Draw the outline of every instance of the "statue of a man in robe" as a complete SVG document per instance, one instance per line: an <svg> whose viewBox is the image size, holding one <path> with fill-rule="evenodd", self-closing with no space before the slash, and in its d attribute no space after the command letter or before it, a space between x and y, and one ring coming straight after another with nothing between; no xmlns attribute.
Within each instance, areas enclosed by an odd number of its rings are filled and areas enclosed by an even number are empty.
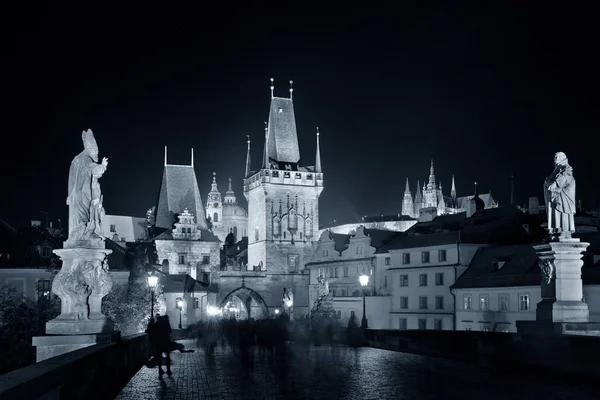
<svg viewBox="0 0 600 400"><path fill-rule="evenodd" d="M571 238L571 234L575 231L574 216L576 211L575 188L575 180L573 174L573 169L569 164L566 155L562 152L557 152L554 157L555 167L553 171L546 179L544 183L544 192L548 218L548 229L552 239L567 238Z"/></svg>
<svg viewBox="0 0 600 400"><path fill-rule="evenodd" d="M98 180L107 169L108 160L105 156L98 164L98 148L92 130L82 131L84 150L72 160L69 175L67 204L69 208L69 224L68 241L73 242L79 240L104 239L101 224L104 211L102 204L102 196Z"/></svg>

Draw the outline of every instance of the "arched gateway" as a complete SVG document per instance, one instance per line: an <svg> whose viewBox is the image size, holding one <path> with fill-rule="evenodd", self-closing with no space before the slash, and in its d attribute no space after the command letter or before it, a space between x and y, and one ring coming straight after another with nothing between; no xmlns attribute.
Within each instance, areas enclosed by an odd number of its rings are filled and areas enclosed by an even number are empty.
<svg viewBox="0 0 600 400"><path fill-rule="evenodd" d="M255 318L266 318L269 314L267 305L261 296L255 291L246 287L239 287L228 294L223 298L220 304L221 309L227 309L228 307L234 311L231 311L235 317L240 319Z"/></svg>

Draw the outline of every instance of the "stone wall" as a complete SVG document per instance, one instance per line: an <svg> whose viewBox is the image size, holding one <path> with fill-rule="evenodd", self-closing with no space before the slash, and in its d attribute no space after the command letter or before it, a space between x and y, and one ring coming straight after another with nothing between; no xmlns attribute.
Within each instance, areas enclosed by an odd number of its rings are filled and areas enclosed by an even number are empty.
<svg viewBox="0 0 600 400"><path fill-rule="evenodd" d="M0 399L67 399L78 398L87 399L114 398L130 379L147 361L151 355L151 349L146 334L138 334L123 338L118 342L106 344L98 344L58 356L5 374L0 376Z"/></svg>
<svg viewBox="0 0 600 400"><path fill-rule="evenodd" d="M580 336L524 336L508 333L464 331L404 330L369 330L365 333L369 346L415 354L454 359L478 363L487 366L505 366L514 372L518 368L523 368L527 374L538 370L561 374L577 375L587 377L600 378L600 370L597 365L600 354L600 337Z"/></svg>

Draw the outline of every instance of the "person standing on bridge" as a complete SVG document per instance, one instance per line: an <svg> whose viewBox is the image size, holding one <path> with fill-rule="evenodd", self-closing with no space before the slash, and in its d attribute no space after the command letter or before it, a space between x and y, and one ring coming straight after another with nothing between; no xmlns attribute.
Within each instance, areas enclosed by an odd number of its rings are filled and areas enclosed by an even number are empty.
<svg viewBox="0 0 600 400"><path fill-rule="evenodd" d="M164 352L166 355L166 371L168 376L172 376L170 352L173 350L171 345L172 339L172 331L169 320L168 315L158 317L154 327L155 353L155 358L156 358L159 371L159 378L166 372L162 369L162 356Z"/></svg>

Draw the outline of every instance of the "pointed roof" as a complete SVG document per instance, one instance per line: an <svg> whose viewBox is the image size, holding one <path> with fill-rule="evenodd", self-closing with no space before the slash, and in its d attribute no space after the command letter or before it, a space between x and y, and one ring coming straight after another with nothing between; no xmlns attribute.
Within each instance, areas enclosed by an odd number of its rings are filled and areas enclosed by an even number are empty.
<svg viewBox="0 0 600 400"><path fill-rule="evenodd" d="M245 172L244 178L250 177L249 176L251 172L251 161L250 142L250 137L249 135L245 135L247 136L247 156Z"/></svg>
<svg viewBox="0 0 600 400"><path fill-rule="evenodd" d="M322 172L321 164L320 147L319 139L320 133L319 134L319 129L317 126L316 131L316 153L315 168L315 172Z"/></svg>
<svg viewBox="0 0 600 400"><path fill-rule="evenodd" d="M415 198L415 202L417 203L422 202L422 195L419 180L417 180L417 184Z"/></svg>
<svg viewBox="0 0 600 400"><path fill-rule="evenodd" d="M434 189L436 186L435 179L435 175L434 168L433 159L431 159L430 169L429 180L427 186L428 189Z"/></svg>
<svg viewBox="0 0 600 400"><path fill-rule="evenodd" d="M186 207L190 211L196 216L198 229L209 229L205 219L206 213L201 199L201 195L193 166L175 165L166 164L164 168L156 213L155 226L167 229L172 229L175 219L175 215L183 212Z"/></svg>
<svg viewBox="0 0 600 400"><path fill-rule="evenodd" d="M220 202L222 201L222 197L220 191L219 193L218 186L216 180L216 172L213 172L213 180L211 186L211 190L208 195L207 200L207 204L210 202Z"/></svg>
<svg viewBox="0 0 600 400"><path fill-rule="evenodd" d="M451 197L455 199L456 199L456 193L455 182L454 175L453 173L452 178L451 193Z"/></svg>
<svg viewBox="0 0 600 400"><path fill-rule="evenodd" d="M407 176L406 181L405 190L404 194L411 194L409 187L409 181Z"/></svg>
<svg viewBox="0 0 600 400"><path fill-rule="evenodd" d="M290 163L297 164L300 160L300 156L293 103L291 99L287 98L272 97L271 100L268 127L266 148L268 159L272 160L279 163Z"/></svg>

